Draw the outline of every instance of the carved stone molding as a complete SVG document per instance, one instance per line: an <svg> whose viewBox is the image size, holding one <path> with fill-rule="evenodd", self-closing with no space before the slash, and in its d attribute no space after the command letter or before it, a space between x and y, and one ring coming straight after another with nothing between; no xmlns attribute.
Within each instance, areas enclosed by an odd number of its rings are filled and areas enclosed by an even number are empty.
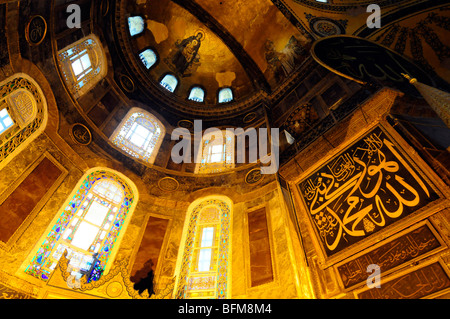
<svg viewBox="0 0 450 319"><path fill-rule="evenodd" d="M71 278L71 274L69 270L69 264L70 260L66 258L67 254L67 249L60 259L53 275L52 279L60 285L65 284L71 288L76 292L82 292L97 296L104 298L125 299L168 299L170 298L175 285L176 276L168 284L166 287L150 297L147 291L145 291L140 295L138 291L133 288L134 284L130 279L128 268L128 262L125 260L118 261L115 267L111 269L108 273L102 276L99 280L88 283L86 282L86 278L84 277L77 283Z"/></svg>

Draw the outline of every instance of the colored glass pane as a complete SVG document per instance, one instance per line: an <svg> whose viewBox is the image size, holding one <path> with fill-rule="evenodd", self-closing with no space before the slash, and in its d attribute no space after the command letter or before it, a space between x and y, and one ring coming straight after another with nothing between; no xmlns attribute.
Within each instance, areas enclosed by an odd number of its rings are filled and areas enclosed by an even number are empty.
<svg viewBox="0 0 450 319"><path fill-rule="evenodd" d="M77 190L69 203L65 208L36 253L25 272L44 281L48 280L62 254L67 250L67 258L71 260L69 264L72 268L74 274L78 279L89 269L94 260L98 260L98 270L104 270L106 266L117 238L128 215L134 196L129 186L113 173L101 170L88 175Z"/></svg>

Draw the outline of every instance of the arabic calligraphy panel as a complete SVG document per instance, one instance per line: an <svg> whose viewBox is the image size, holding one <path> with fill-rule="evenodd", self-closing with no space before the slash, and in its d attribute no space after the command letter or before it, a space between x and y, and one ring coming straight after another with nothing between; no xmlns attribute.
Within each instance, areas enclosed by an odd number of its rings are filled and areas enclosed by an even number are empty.
<svg viewBox="0 0 450 319"><path fill-rule="evenodd" d="M372 264L376 264L380 267L382 274L400 265L441 247L441 244L427 224L423 225L392 241L355 259L337 267L338 272L343 282L344 288L348 288L355 285L366 281L368 276L367 267Z"/></svg>
<svg viewBox="0 0 450 319"><path fill-rule="evenodd" d="M399 54L372 41L352 36L344 35L337 35L324 38L316 42L312 50L312 54L316 61L323 66L336 73L361 83L365 83L373 81L377 81L385 86L396 89L414 96L420 96L418 91L412 88L406 79L402 77L402 73L410 74L411 76L428 85L434 86L435 84L429 75L410 60Z"/></svg>
<svg viewBox="0 0 450 319"><path fill-rule="evenodd" d="M428 296L441 291L450 287L450 279L440 263L436 262L424 267L392 280L385 283L382 283L380 288L366 290L357 294L359 299L416 299Z"/></svg>
<svg viewBox="0 0 450 319"><path fill-rule="evenodd" d="M299 190L317 234L327 256L331 256L344 249L379 231L425 206L439 197L417 171L401 153L398 147L379 126L370 132L313 173L303 181L298 184Z"/></svg>

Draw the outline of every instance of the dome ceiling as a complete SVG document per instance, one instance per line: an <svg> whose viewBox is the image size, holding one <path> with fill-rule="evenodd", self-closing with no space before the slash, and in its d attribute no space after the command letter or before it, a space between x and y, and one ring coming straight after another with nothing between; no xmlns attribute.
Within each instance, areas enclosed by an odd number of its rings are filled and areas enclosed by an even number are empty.
<svg viewBox="0 0 450 319"><path fill-rule="evenodd" d="M236 101L241 101L261 92L271 93L300 65L307 55L310 43L270 0L250 0L218 1L200 0L194 1L161 0L157 1L133 0L123 0L119 10L122 24L128 17L141 16L145 22L145 30L141 35L127 37L129 51L127 53L139 67L138 71L149 82L145 85L153 85L164 91L157 85L165 74L170 73L175 74L180 82L172 95L179 103L183 103L196 107L212 106L219 108L217 97L219 89L223 87L231 87ZM139 54L149 48L156 52L158 60L148 71L139 59ZM190 90L198 85L206 91L204 103L196 103L188 100ZM186 49L186 45L192 45L191 50ZM239 20L235 17L239 11Z"/></svg>
<svg viewBox="0 0 450 319"><path fill-rule="evenodd" d="M377 3L382 9L383 28L379 29L369 29L365 22L369 14L366 10L371 1L337 0L330 3L308 0L179 0L103 0L102 3L109 3L114 13L110 15L113 32L108 36L120 61L114 64L117 83L122 84L121 73L128 75L137 86L130 98L149 106L156 112L162 114L174 125L181 119L201 118L205 120L239 118L252 111L260 104L276 99L292 82L298 82L297 73L304 61L310 60L310 49L313 42L324 37L343 34L363 37L392 48L419 63L426 59L439 76L446 78L448 74L448 57L446 51L439 50L440 42L447 46L447 39L434 40L433 33L416 33L416 22L424 20L434 28L448 27L438 20L447 15L446 11L440 10L437 18L429 18L430 2L437 6L444 6L445 0L426 1L382 0ZM128 17L142 17L145 23L143 33L131 37L128 27ZM178 76L178 85L174 92L168 92L159 83L168 72ZM151 49L157 54L157 62L148 70L139 56L145 49ZM234 100L229 103L218 103L218 90L223 87L231 87ZM204 102L195 102L188 99L192 88L198 86L205 91ZM191 48L189 62L183 55L186 45L197 36L197 45ZM422 51L411 45L421 42L424 46ZM396 31L398 36L395 42L390 41ZM403 36L407 29L409 38ZM421 11L421 17L416 16Z"/></svg>

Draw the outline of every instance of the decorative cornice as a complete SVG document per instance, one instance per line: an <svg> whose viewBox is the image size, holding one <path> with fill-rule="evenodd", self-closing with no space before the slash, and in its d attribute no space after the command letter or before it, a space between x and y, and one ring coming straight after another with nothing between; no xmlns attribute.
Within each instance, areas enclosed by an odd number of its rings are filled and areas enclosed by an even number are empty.
<svg viewBox="0 0 450 319"><path fill-rule="evenodd" d="M156 294L149 297L148 291L144 291L141 296L138 291L134 289L134 284L130 279L128 271L128 262L125 260L120 260L116 262L116 266L109 271L108 274L104 275L97 281L87 283L85 277L82 277L79 284L74 284L71 288L76 291L87 292L94 295L105 298L136 299L169 299L175 286L176 277L175 276L167 286ZM69 269L69 259L67 259L67 250L65 250L58 263L57 268L60 271L53 275L60 275L65 283L73 283Z"/></svg>

